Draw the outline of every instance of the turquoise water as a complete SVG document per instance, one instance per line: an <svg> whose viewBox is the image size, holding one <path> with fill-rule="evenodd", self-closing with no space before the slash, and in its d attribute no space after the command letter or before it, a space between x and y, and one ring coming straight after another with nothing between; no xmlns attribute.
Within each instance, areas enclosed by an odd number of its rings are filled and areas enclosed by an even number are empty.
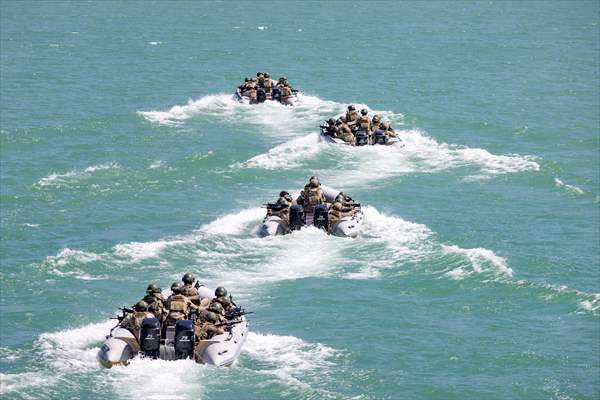
<svg viewBox="0 0 600 400"><path fill-rule="evenodd" d="M226 2L0 2L1 83L1 249L0 392L3 398L350 399L600 399L600 142L600 38L599 2ZM252 314L251 333L236 366L221 370L185 362L135 360L128 368L101 369L94 358L119 306L137 301L150 280L166 286L190 270L209 286L225 285ZM260 239L255 235L264 212L260 204L274 200L280 189L299 189L313 173L324 183L345 190L366 206L363 235L357 240L329 237L313 229L283 237ZM318 143L318 123L352 103L382 113L400 132L405 148L337 148ZM234 86L259 69L285 76L303 92L298 107L240 105L230 100Z"/></svg>

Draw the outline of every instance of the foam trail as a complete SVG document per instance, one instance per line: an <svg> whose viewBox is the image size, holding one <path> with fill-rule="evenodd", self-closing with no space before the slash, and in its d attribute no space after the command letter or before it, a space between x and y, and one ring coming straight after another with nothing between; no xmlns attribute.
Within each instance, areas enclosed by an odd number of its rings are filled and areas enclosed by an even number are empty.
<svg viewBox="0 0 600 400"><path fill-rule="evenodd" d="M319 138L317 134L311 134L281 144L268 151L268 153L256 156L243 163L239 163L232 165L232 167L259 168L272 170L283 169L288 169L300 167L303 161L313 158L321 152L325 148L325 144L319 142Z"/></svg>
<svg viewBox="0 0 600 400"><path fill-rule="evenodd" d="M52 366L55 371L64 372L79 372L99 368L96 358L98 347L97 345L105 339L105 336L115 324L115 321L107 321L88 325L78 328L65 330L52 333L44 333L38 338L38 343L47 362Z"/></svg>
<svg viewBox="0 0 600 400"><path fill-rule="evenodd" d="M0 373L0 395L7 395L12 392L20 393L25 390L31 388L43 388L55 384L59 379L55 376L49 376L39 372L26 372L24 373L6 374Z"/></svg>
<svg viewBox="0 0 600 400"><path fill-rule="evenodd" d="M258 372L272 375L288 384L308 388L312 387L311 383L316 383L323 377L323 373L334 368L335 364L330 360L338 354L336 350L321 344L310 344L292 336L280 336L269 334L261 334L249 332L247 340L243 348L243 352L253 358L267 363L266 368Z"/></svg>
<svg viewBox="0 0 600 400"><path fill-rule="evenodd" d="M475 273L480 274L484 272L490 272L497 276L513 278L513 270L507 264L505 259L496 255L490 250L482 248L468 249L462 249L455 245L449 246L443 245L442 249L445 254L456 254L466 257L470 262L471 270L466 269L463 265L447 272L446 275L456 280L463 279Z"/></svg>
<svg viewBox="0 0 600 400"><path fill-rule="evenodd" d="M119 169L121 168L119 164L115 162L110 163L91 166L86 168L83 170L74 170L63 174L59 174L53 173L39 180L35 185L42 187L54 185L58 185L73 180L84 179L90 177L94 173L98 171L114 169Z"/></svg>
<svg viewBox="0 0 600 400"><path fill-rule="evenodd" d="M197 364L192 360L169 361L134 358L127 367L113 368L108 372L108 381L116 392L123 398L159 400L164 399L185 400L202 398L204 386L202 385L205 367ZM132 382L143 382L143 384L132 384Z"/></svg>
<svg viewBox="0 0 600 400"><path fill-rule="evenodd" d="M564 188L567 192L572 194L581 195L585 193L581 188L572 185L566 184L561 180L555 176L554 180L555 186L558 188Z"/></svg>
<svg viewBox="0 0 600 400"><path fill-rule="evenodd" d="M265 210L258 207L247 209L238 212L225 215L208 224L202 226L198 231L214 235L219 235L226 234L233 235L240 234L245 230L250 223L258 223L265 215Z"/></svg>
<svg viewBox="0 0 600 400"><path fill-rule="evenodd" d="M252 158L241 165L246 167L270 169L291 169L303 167L303 162L311 159L320 152L325 152L328 158L338 160L336 169L327 169L319 172L321 177L328 180L333 185L347 187L362 187L364 183L383 182L386 178L416 173L429 173L465 167L480 169L476 174L469 175L464 179L471 180L488 178L497 175L527 171L538 171L540 167L531 157L515 155L494 155L482 149L473 149L440 143L429 137L421 131L416 129L397 130L397 135L402 139L404 146L368 146L358 147L338 145L327 145L315 141L311 150L310 145L314 134L278 146L265 153Z"/></svg>

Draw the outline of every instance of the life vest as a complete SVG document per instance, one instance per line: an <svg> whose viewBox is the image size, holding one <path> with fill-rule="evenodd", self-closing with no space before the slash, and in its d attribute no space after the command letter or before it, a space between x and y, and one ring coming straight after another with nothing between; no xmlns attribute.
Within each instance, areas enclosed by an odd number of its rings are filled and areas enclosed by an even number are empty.
<svg viewBox="0 0 600 400"><path fill-rule="evenodd" d="M355 110L351 111L348 111L346 114L346 122L356 121L358 118L358 112Z"/></svg>

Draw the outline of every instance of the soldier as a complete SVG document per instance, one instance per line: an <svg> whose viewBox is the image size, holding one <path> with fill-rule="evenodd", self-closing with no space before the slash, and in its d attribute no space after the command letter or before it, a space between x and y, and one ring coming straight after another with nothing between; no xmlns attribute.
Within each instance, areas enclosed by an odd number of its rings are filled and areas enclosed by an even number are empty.
<svg viewBox="0 0 600 400"><path fill-rule="evenodd" d="M296 199L297 204L301 204L304 208L305 213L311 213L314 211L314 207L318 204L324 204L326 201L325 195L322 189L321 189L319 180L317 176L312 176L309 180L309 182L304 188L297 200Z"/></svg>
<svg viewBox="0 0 600 400"><path fill-rule="evenodd" d="M381 124L381 128L386 136L387 137L397 137L397 136L395 132L391 126L389 122L385 122Z"/></svg>
<svg viewBox="0 0 600 400"><path fill-rule="evenodd" d="M224 287L220 286L215 291L215 298L212 302L218 302L223 308L226 313L228 311L235 306L233 304L232 298L233 297L229 296L227 291Z"/></svg>
<svg viewBox="0 0 600 400"><path fill-rule="evenodd" d="M158 319L162 321L166 316L165 299L163 295L160 287L153 283L148 285L146 292L146 296L142 300L148 304L148 311L154 314Z"/></svg>
<svg viewBox="0 0 600 400"><path fill-rule="evenodd" d="M372 119L372 131L374 132L380 128L381 122L381 118L379 114L375 114Z"/></svg>
<svg viewBox="0 0 600 400"><path fill-rule="evenodd" d="M198 292L197 288L192 285L194 283L195 279L192 273L186 272L182 278L183 286L181 294L185 296L189 299L195 304L199 304L200 300L199 292Z"/></svg>
<svg viewBox="0 0 600 400"><path fill-rule="evenodd" d="M265 91L265 93L270 94L272 91L272 86L273 84L270 78L270 76L266 71L264 74L264 79L262 85L262 86Z"/></svg>
<svg viewBox="0 0 600 400"><path fill-rule="evenodd" d="M355 145L355 137L353 133L351 128L346 124L342 118L338 118L336 122L336 126L338 130L338 137L342 139L345 143L352 145Z"/></svg>
<svg viewBox="0 0 600 400"><path fill-rule="evenodd" d="M286 104L289 102L293 95L292 89L291 88L287 82L284 82L280 88L280 101L282 104Z"/></svg>
<svg viewBox="0 0 600 400"><path fill-rule="evenodd" d="M359 118L359 114L356 110L354 105L350 105L349 107L348 105L348 110L346 113L345 120L346 124L352 128L356 125Z"/></svg>
<svg viewBox="0 0 600 400"><path fill-rule="evenodd" d="M176 321L186 319L188 318L191 310L200 308L191 302L187 297L182 294L183 284L180 282L175 282L170 286L173 293L166 301L166 305L168 312L164 326L175 325Z"/></svg>
<svg viewBox="0 0 600 400"><path fill-rule="evenodd" d="M289 225L289 207L293 204L293 200L290 194L286 191L282 191L279 193L279 197L274 207L270 206L267 210L267 216L276 216L280 218L285 225Z"/></svg>
<svg viewBox="0 0 600 400"><path fill-rule="evenodd" d="M331 233L335 225L343 218L354 214L354 208L351 204L349 200L352 200L342 192L336 196L334 202L330 208L328 216L329 227L329 232Z"/></svg>
<svg viewBox="0 0 600 400"><path fill-rule="evenodd" d="M334 118L329 118L327 121L327 126L325 127L321 127L325 129L325 133L330 136L335 138L336 136L337 138L338 130L336 124L336 122Z"/></svg>
<svg viewBox="0 0 600 400"><path fill-rule="evenodd" d="M215 325L217 324L226 322L225 318L221 314L223 309L219 303L213 303L205 310L200 311L195 322L195 333L198 340L206 340L211 338L215 335L224 333L224 328Z"/></svg>
<svg viewBox="0 0 600 400"><path fill-rule="evenodd" d="M128 315L122 320L120 324L123 328L127 329L132 332L132 333L139 342L139 336L142 323L144 319L148 317L152 318L155 316L148 311L148 303L142 300L140 300L134 307L134 312Z"/></svg>

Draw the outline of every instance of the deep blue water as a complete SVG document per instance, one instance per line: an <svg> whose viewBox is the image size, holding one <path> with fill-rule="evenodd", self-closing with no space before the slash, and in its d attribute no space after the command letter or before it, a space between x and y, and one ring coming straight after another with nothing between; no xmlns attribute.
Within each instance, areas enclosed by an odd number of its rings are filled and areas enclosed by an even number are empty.
<svg viewBox="0 0 600 400"><path fill-rule="evenodd" d="M0 282L0 392L3 398L352 399L600 399L600 7L598 1L582 2L36 2L4 1L0 2ZM224 285L251 311L251 333L237 364L227 370L186 363L136 360L128 367L103 371L94 358L119 306L137 301L150 280L165 287L189 270L210 286ZM362 237L351 241L308 229L285 237L261 239L255 235L265 210L259 207L283 189L298 189L315 173L328 185L345 190L366 207ZM349 103L380 113L400 131L405 147L338 148L318 142L318 123L343 111ZM259 70L286 77L303 92L297 107L240 105L230 98L236 85Z"/></svg>

